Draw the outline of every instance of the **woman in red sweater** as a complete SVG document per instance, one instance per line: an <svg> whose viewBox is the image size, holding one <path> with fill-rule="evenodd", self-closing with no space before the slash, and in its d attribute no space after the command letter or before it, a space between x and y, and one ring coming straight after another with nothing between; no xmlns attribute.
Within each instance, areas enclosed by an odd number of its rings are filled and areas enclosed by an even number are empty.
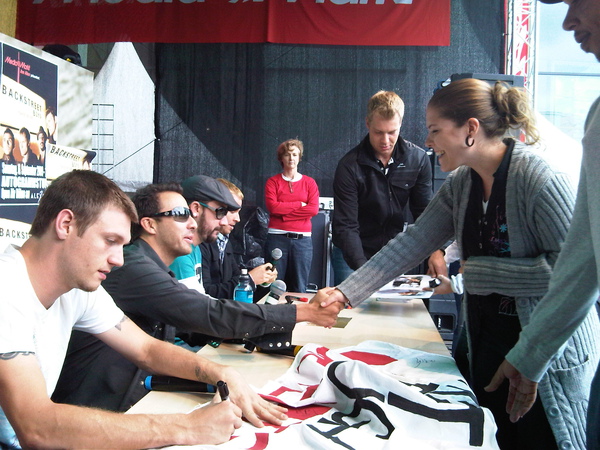
<svg viewBox="0 0 600 450"><path fill-rule="evenodd" d="M283 168L283 172L268 179L265 186L265 194L266 206L270 214L268 234L266 245L266 256L268 261L273 249L278 248L282 251L282 256L277 265L279 279L286 280L288 291L293 292L305 292L310 271L312 259L311 218L318 213L319 193L318 186L314 179L298 172L298 166L303 154L303 145L301 141L296 139L290 139L280 144L277 149L277 157Z"/></svg>

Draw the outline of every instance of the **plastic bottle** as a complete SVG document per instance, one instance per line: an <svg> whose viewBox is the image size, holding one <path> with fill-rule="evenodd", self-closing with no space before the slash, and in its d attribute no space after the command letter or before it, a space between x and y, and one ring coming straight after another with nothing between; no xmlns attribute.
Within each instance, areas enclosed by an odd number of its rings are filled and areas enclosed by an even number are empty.
<svg viewBox="0 0 600 450"><path fill-rule="evenodd" d="M249 303L253 303L253 289L250 282L250 278L248 272L246 268L242 268L238 284L234 290L234 300Z"/></svg>

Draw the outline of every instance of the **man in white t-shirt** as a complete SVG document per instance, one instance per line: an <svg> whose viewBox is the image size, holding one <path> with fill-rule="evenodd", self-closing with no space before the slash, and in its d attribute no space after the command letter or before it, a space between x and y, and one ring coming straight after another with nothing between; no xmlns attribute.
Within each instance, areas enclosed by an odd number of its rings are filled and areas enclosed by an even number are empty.
<svg viewBox="0 0 600 450"><path fill-rule="evenodd" d="M89 171L73 171L55 179L42 198L30 231L31 236L20 249L10 247L0 258L0 443L3 448L34 447L64 448L68 447L105 448L158 447L173 444L217 444L228 440L235 429L241 426L242 414L255 425L262 426L262 419L278 424L285 418L284 410L259 398L233 369L209 361L193 353L153 338L141 330L118 309L100 284L113 267L123 265L123 245L130 241L130 223L137 220L135 208L127 196L111 181L102 175ZM90 332L137 364L152 372L215 384L221 379L228 383L232 401L219 402L185 415L125 415L94 409L53 403L50 399L60 372L72 328Z"/></svg>

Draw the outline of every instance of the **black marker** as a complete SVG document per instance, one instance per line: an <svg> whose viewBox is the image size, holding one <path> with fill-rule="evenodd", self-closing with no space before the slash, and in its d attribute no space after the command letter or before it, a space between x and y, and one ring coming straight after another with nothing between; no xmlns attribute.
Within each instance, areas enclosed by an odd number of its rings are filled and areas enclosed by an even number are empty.
<svg viewBox="0 0 600 450"><path fill-rule="evenodd" d="M227 383L221 380L217 382L217 388L222 401L224 401L228 400L229 395L229 391L227 385Z"/></svg>

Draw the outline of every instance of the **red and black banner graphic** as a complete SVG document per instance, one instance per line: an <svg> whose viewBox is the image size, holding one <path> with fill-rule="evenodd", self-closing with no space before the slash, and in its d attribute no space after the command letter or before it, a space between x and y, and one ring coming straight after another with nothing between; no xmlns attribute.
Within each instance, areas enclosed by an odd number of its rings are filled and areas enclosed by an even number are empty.
<svg viewBox="0 0 600 450"><path fill-rule="evenodd" d="M212 43L260 43L346 45L407 46L448 46L450 42L450 0L23 0L18 3L17 18L17 39L33 45L41 45L54 43L71 44L111 42Z"/></svg>

